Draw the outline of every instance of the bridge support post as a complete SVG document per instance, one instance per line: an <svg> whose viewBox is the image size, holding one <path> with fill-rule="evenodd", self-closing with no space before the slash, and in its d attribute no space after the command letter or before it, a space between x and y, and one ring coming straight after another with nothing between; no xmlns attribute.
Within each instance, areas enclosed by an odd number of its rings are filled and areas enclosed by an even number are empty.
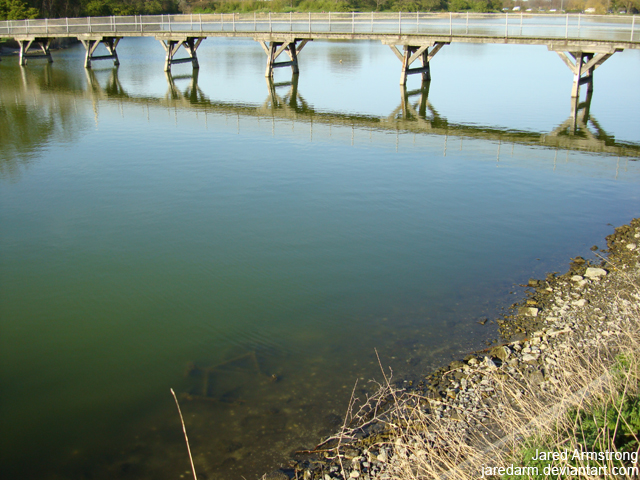
<svg viewBox="0 0 640 480"><path fill-rule="evenodd" d="M572 105L577 105L577 99L580 95L580 86L584 84L588 84L587 96L591 96L593 88L594 71L615 53L624 50L620 48L615 48L598 51L593 50L585 51L569 51L559 46L549 45L549 50L555 51L572 72L574 76L571 95L572 99Z"/></svg>
<svg viewBox="0 0 640 480"><path fill-rule="evenodd" d="M19 64L23 66L27 65L27 59L46 58L49 64L53 62L51 55L49 46L50 44L51 38L33 38L26 40L17 40L20 48L19 53ZM35 42L40 47L43 53L41 54L28 54L29 50Z"/></svg>
<svg viewBox="0 0 640 480"><path fill-rule="evenodd" d="M171 70L171 66L174 64L186 63L191 62L193 70L199 69L199 65L196 52L200 44L207 37L187 37L183 39L170 39L166 40L161 38L156 37L161 43L166 52L165 66L164 71L169 73ZM189 56L185 58L178 59L174 59L175 54L176 54L181 46L186 50Z"/></svg>
<svg viewBox="0 0 640 480"><path fill-rule="evenodd" d="M404 45L404 52L401 52L396 45L389 44L390 48L402 63L402 67L400 81L400 85L406 85L408 75L415 74L422 74L422 81L425 82L431 81L430 64L431 60L443 46L449 44L448 42L433 42L435 43L424 45ZM410 67L417 59L421 59L422 67L412 68ZM434 47L430 53L428 49Z"/></svg>
<svg viewBox="0 0 640 480"><path fill-rule="evenodd" d="M298 55L310 39L292 39L270 41L258 40L267 56L267 63L265 77L273 78L273 71L275 68L291 66L293 76L299 74ZM276 62L276 59L284 52L286 52L291 61Z"/></svg>
<svg viewBox="0 0 640 480"><path fill-rule="evenodd" d="M116 50L116 48L121 38L122 37L102 37L90 39L85 39L79 37L79 39L85 48L86 52L85 59L85 68L91 68L91 62L95 60L105 60L112 59L115 67L120 65ZM100 43L104 45L109 53L106 55L93 55Z"/></svg>

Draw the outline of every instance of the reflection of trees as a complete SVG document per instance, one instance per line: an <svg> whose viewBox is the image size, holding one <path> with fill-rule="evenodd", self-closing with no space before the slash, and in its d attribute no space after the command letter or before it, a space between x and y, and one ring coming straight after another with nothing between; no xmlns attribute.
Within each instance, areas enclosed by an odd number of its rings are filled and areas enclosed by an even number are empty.
<svg viewBox="0 0 640 480"><path fill-rule="evenodd" d="M69 142L76 138L83 125L77 113L75 96L42 94L56 90L73 88L78 81L66 78L63 72L56 72L47 64L41 69L29 69L21 68L18 75L3 74L2 85L0 92L0 178L17 179L21 172L39 152L43 148L55 137L58 141Z"/></svg>

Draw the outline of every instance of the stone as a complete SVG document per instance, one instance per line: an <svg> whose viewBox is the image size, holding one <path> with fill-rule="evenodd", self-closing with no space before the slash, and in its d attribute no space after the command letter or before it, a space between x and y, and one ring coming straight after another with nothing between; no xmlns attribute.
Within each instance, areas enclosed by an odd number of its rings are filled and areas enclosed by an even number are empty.
<svg viewBox="0 0 640 480"><path fill-rule="evenodd" d="M518 311L519 315L537 317L539 310L538 308L532 307L520 307Z"/></svg>
<svg viewBox="0 0 640 480"><path fill-rule="evenodd" d="M537 360L537 356L535 356L531 354L524 354L522 357L522 361L528 363L535 363Z"/></svg>
<svg viewBox="0 0 640 480"><path fill-rule="evenodd" d="M510 356L511 352L511 351L508 347L504 346L496 346L490 350L489 354L493 357L497 358L504 362Z"/></svg>
<svg viewBox="0 0 640 480"><path fill-rule="evenodd" d="M626 248L629 250L633 250L637 248L636 244L632 243L630 243L626 245Z"/></svg>
<svg viewBox="0 0 640 480"><path fill-rule="evenodd" d="M383 448L377 456L376 459L382 463L386 463L388 459L387 452Z"/></svg>
<svg viewBox="0 0 640 480"><path fill-rule="evenodd" d="M571 281L576 282L582 281L583 279L584 278L580 275L575 275L571 277Z"/></svg>
<svg viewBox="0 0 640 480"><path fill-rule="evenodd" d="M493 370L497 369L497 367L496 365L490 357L486 356L484 359L485 364L488 369Z"/></svg>
<svg viewBox="0 0 640 480"><path fill-rule="evenodd" d="M582 307L583 307L589 302L585 299L580 299L571 302L573 306Z"/></svg>
<svg viewBox="0 0 640 480"><path fill-rule="evenodd" d="M360 472L356 471L358 470L353 470L350 474L350 478L358 478L360 476Z"/></svg>
<svg viewBox="0 0 640 480"><path fill-rule="evenodd" d="M607 271L601 268L598 268L590 267L586 269L584 276L590 279L599 279L599 278L607 275Z"/></svg>

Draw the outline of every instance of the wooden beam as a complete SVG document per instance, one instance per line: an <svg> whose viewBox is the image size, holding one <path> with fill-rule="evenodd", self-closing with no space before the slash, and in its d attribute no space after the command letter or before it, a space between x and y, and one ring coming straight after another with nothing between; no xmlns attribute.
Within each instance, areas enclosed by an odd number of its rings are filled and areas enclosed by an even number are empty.
<svg viewBox="0 0 640 480"><path fill-rule="evenodd" d="M560 51L556 51L556 52L561 59L569 68L575 75L576 72L576 65L573 64L565 52Z"/></svg>
<svg viewBox="0 0 640 480"><path fill-rule="evenodd" d="M425 45L427 46L420 46L411 56L408 61L408 65L410 65L422 55L429 47L429 45Z"/></svg>
<svg viewBox="0 0 640 480"><path fill-rule="evenodd" d="M389 45L389 46L394 53L401 62L405 61L404 60L404 56L403 55L395 45Z"/></svg>
<svg viewBox="0 0 640 480"><path fill-rule="evenodd" d="M443 42L436 42L435 46L431 51L428 56L428 61L432 61L431 60L440 50L443 46L448 45L449 45L449 43Z"/></svg>

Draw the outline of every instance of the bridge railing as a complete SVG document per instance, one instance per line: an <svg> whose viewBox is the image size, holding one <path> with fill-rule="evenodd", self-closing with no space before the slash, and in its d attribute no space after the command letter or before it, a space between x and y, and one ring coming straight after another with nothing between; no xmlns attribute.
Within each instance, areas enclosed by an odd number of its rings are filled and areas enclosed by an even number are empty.
<svg viewBox="0 0 640 480"><path fill-rule="evenodd" d="M519 13L492 14L446 13L356 13L330 12L326 13L277 13L148 15L0 21L0 37L28 36L71 36L93 34L153 35L170 33L183 34L226 34L244 36L267 33L284 34L289 33L299 35L330 34L339 38L347 38L351 35L431 35L479 37L579 39L640 42L640 25L636 25L636 16L613 16L570 14L563 15Z"/></svg>

